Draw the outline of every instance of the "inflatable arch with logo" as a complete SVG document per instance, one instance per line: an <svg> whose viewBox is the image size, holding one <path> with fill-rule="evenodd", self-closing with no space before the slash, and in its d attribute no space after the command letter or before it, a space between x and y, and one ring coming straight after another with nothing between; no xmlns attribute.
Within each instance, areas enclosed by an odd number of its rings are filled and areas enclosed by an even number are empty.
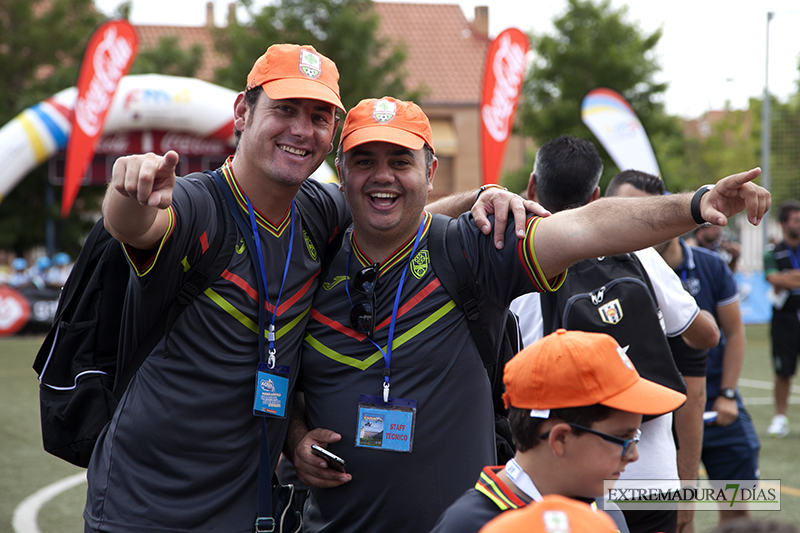
<svg viewBox="0 0 800 533"><path fill-rule="evenodd" d="M84 179L84 183L104 184L114 161L120 155L149 152L163 153L171 149L176 150L183 158L178 172L182 174L216 167L234 150L233 109L237 92L194 78L150 74L123 76L109 109L102 137L98 145L95 158ZM0 164L4 170L0 178L0 202L30 172L45 161L51 161L51 179L63 178L63 155L71 130L71 122L77 91L76 87L70 87L23 111L0 129ZM322 181L335 181L335 175L329 166L323 164L313 176Z"/></svg>

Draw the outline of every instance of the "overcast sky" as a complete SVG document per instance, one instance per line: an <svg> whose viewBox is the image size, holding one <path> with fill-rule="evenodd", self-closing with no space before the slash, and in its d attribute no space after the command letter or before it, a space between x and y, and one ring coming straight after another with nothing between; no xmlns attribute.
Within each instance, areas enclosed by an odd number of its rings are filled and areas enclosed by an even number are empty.
<svg viewBox="0 0 800 533"><path fill-rule="evenodd" d="M657 59L662 69L659 80L670 84L664 99L668 113L694 118L711 109L722 109L728 100L734 109L747 108L748 97L759 97L763 94L766 76L767 12L775 13L769 27L769 90L783 100L788 94L796 92L800 51L800 3L796 0L671 0L667 2L655 0L612 0L613 7L628 6L627 21L636 23L648 34L659 28L663 28L663 35L656 49ZM566 10L566 0L485 0L481 2L459 2L468 20L473 20L475 5L489 5L490 35L494 36L507 27L515 26L526 32L553 33L552 20ZM207 0L133 0L131 20L134 24L160 24L201 25L205 23ZM214 0L217 25L224 25L229 1ZM99 9L109 15L121 0L96 0ZM256 0L256 4L266 4L264 0Z"/></svg>

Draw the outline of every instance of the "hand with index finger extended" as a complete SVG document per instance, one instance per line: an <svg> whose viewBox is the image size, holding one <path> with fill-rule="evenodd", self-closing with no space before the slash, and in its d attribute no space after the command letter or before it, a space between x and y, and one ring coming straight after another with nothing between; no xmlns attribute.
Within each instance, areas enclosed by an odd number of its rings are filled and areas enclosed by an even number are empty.
<svg viewBox="0 0 800 533"><path fill-rule="evenodd" d="M156 165L152 172L153 178L150 193L144 197L146 205L163 209L168 208L171 204L172 192L176 178L176 174L175 170L180 159L178 155L175 151L170 150L160 159L149 164ZM149 178L151 170L148 165L146 174ZM143 198L140 196L140 203Z"/></svg>
<svg viewBox="0 0 800 533"><path fill-rule="evenodd" d="M727 224L727 218L744 210L747 211L748 221L757 226L771 206L771 197L769 191L751 182L762 173L759 167L752 170L732 175L718 181L713 188L701 198L700 206L702 219L716 225L723 226Z"/></svg>

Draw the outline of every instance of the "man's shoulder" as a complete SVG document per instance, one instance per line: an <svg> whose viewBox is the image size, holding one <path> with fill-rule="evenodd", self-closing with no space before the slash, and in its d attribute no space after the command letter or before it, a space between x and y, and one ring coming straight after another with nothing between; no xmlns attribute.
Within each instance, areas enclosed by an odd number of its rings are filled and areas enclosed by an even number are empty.
<svg viewBox="0 0 800 533"><path fill-rule="evenodd" d="M478 533L485 524L506 510L498 507L489 497L473 488L467 491L444 512L431 533Z"/></svg>

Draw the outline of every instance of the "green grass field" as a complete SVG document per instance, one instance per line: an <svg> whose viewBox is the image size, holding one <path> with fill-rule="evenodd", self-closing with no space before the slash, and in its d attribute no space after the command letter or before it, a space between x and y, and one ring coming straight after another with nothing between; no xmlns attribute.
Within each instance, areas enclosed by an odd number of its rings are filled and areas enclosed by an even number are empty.
<svg viewBox="0 0 800 533"><path fill-rule="evenodd" d="M15 510L25 499L44 487L84 471L45 453L41 445L38 406L38 382L31 366L41 340L40 336L0 338L0 533L15 532L12 522ZM794 422L793 433L783 439L766 438L766 428L772 415L771 389L766 387L772 380L766 325L747 326L748 348L740 388L762 441L761 459L761 479L781 479L782 489L782 511L753 513L756 519L780 520L800 525L800 394L793 392L794 403L790 407L790 417ZM85 493L85 481L45 501L38 515L38 530L62 533L78 533L83 531L82 511ZM716 524L717 512L696 512L697 531L703 531ZM15 533L32 533L35 529L29 529Z"/></svg>

